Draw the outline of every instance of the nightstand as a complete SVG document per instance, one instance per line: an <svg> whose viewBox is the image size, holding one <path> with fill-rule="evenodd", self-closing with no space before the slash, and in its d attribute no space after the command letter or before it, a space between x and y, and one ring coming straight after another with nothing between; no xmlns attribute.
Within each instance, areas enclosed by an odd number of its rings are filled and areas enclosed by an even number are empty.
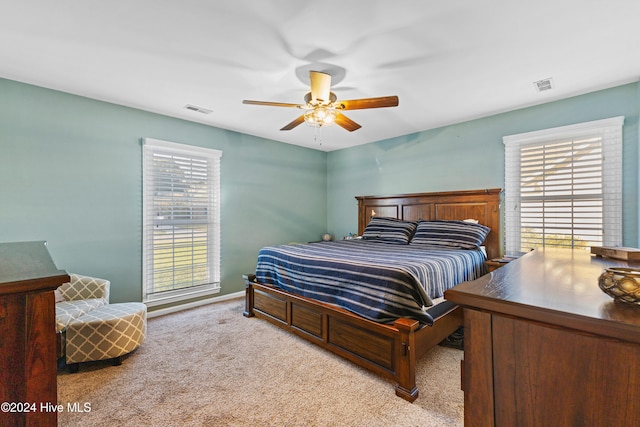
<svg viewBox="0 0 640 427"><path fill-rule="evenodd" d="M502 259L496 259L498 258L490 260L485 261L485 265L487 266L489 272L491 272L507 264L510 261L502 261Z"/></svg>
<svg viewBox="0 0 640 427"><path fill-rule="evenodd" d="M490 260L485 261L485 264L488 268L489 272L493 271L503 266L525 254L526 252L520 252L513 255L505 256L501 258L494 258Z"/></svg>

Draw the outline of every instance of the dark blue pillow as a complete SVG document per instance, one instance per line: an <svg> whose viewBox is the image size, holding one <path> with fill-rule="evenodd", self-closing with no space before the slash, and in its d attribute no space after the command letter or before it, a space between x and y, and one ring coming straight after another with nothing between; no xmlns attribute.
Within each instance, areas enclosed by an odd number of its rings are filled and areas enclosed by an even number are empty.
<svg viewBox="0 0 640 427"><path fill-rule="evenodd" d="M476 249L483 243L490 231L490 228L480 224L470 222L453 220L435 220L431 221L419 221L416 231L411 241L411 245L426 245L434 247L449 248Z"/></svg>
<svg viewBox="0 0 640 427"><path fill-rule="evenodd" d="M378 240L390 243L404 244L408 244L416 229L416 223L393 218L377 217L373 217L363 232L362 238L366 240Z"/></svg>

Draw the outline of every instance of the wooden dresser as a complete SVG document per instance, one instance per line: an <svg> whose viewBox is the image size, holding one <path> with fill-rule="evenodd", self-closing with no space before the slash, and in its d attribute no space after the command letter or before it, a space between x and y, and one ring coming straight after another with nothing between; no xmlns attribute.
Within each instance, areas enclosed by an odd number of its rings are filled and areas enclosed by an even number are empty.
<svg viewBox="0 0 640 427"><path fill-rule="evenodd" d="M444 297L463 306L465 332L464 359L462 363L465 426L637 426L640 419L640 306L616 303L598 288L598 278L605 267L639 265L595 257L586 252L555 249L533 251L477 280L463 283L447 291Z"/></svg>
<svg viewBox="0 0 640 427"><path fill-rule="evenodd" d="M53 409L58 405L57 400L55 321L55 307L54 290L61 284L70 280L66 272L57 269L50 256L44 242L26 242L24 243L0 243L0 403L2 407L0 414L0 426L18 427L23 426L57 426L57 414Z"/></svg>

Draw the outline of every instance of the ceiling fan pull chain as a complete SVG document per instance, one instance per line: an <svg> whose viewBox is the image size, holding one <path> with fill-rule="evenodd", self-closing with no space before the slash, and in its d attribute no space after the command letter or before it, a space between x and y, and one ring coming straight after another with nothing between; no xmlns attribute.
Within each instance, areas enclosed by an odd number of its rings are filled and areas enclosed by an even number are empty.
<svg viewBox="0 0 640 427"><path fill-rule="evenodd" d="M321 144L322 146L322 127L320 126L314 126L314 141L318 141L320 146Z"/></svg>

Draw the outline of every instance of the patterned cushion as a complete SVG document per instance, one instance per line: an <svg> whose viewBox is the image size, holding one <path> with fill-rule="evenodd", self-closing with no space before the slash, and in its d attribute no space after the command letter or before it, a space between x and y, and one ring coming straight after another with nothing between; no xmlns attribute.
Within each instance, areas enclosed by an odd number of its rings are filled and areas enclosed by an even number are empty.
<svg viewBox="0 0 640 427"><path fill-rule="evenodd" d="M76 274L70 274L70 282L63 284L57 289L60 293L64 300L68 301L101 298L109 302L110 281Z"/></svg>
<svg viewBox="0 0 640 427"><path fill-rule="evenodd" d="M147 318L146 305L142 303L131 302L127 303L110 304L96 309L73 321L68 326L66 332L66 362L70 364L88 361L103 360L118 357L135 350L146 339L146 322Z"/></svg>
<svg viewBox="0 0 640 427"><path fill-rule="evenodd" d="M464 221L455 221L435 220L433 221L420 221L417 226L416 232L411 242L412 245L426 245L441 248L451 248L474 249L478 248L484 241L491 229L483 225Z"/></svg>
<svg viewBox="0 0 640 427"><path fill-rule="evenodd" d="M108 303L103 299L92 298L94 299L90 299L73 301L64 301L55 304L56 314L56 332L61 332L74 320L99 307L106 305Z"/></svg>
<svg viewBox="0 0 640 427"><path fill-rule="evenodd" d="M391 243L404 244L408 244L412 236L416 229L416 223L393 218L377 217L373 217L365 229L362 236L364 240L378 240Z"/></svg>

